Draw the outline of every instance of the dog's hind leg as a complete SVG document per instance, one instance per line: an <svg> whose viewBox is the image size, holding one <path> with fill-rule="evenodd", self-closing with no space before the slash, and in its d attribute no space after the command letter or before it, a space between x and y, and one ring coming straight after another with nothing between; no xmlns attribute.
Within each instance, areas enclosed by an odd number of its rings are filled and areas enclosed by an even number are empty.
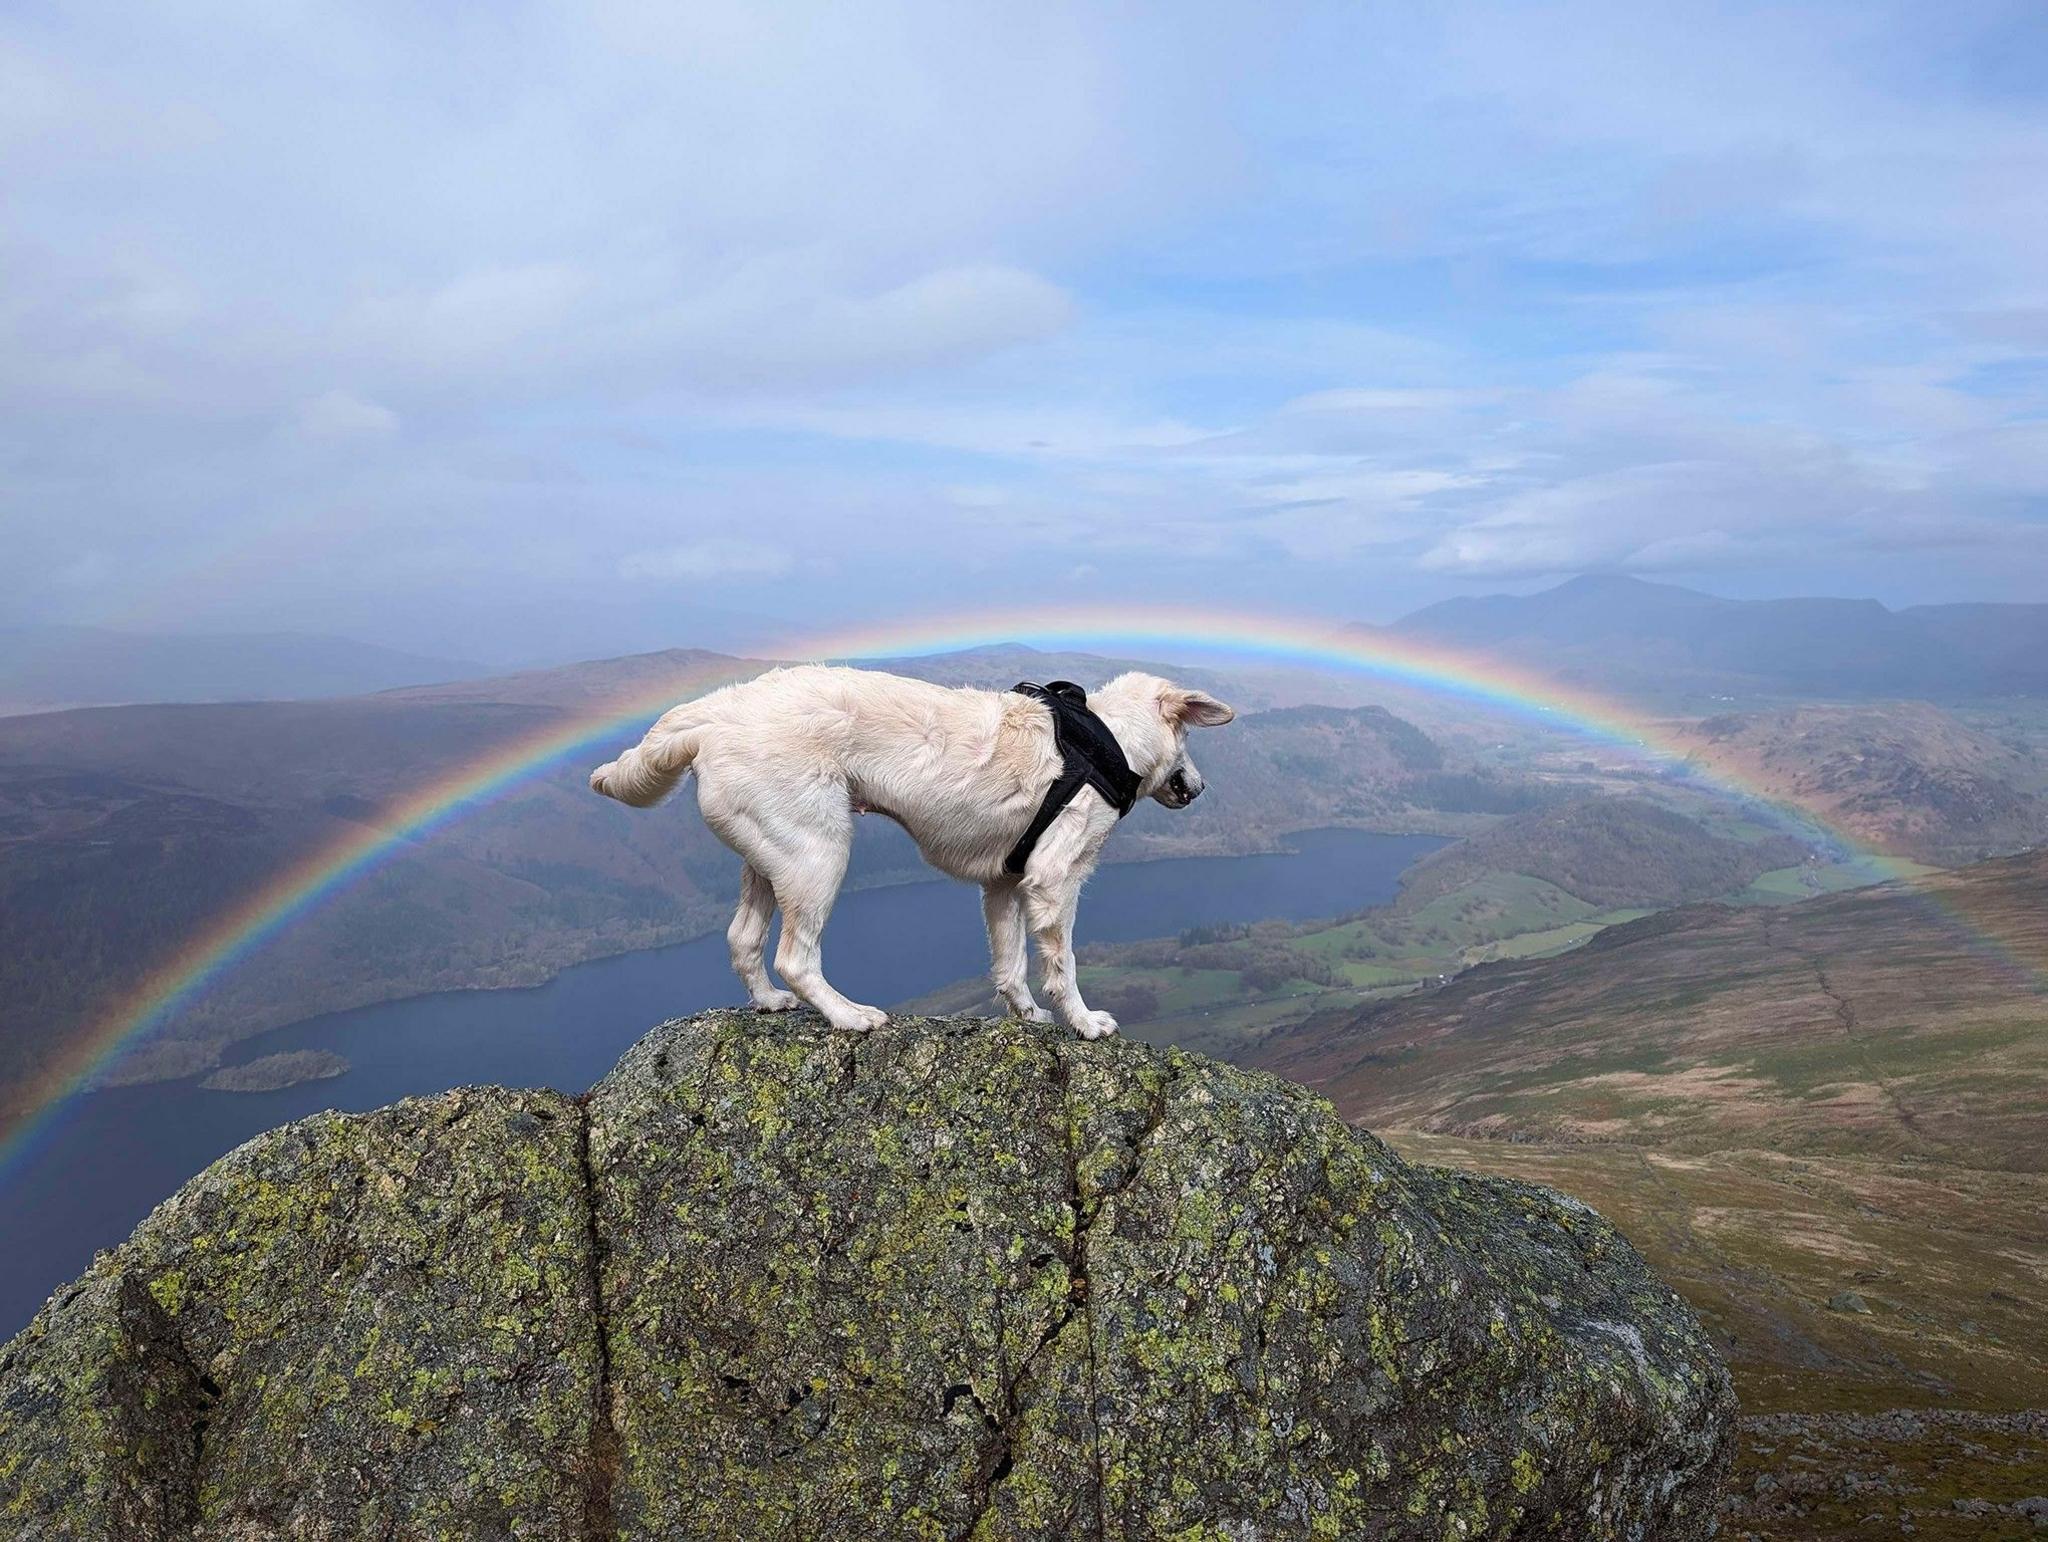
<svg viewBox="0 0 2048 1542"><path fill-rule="evenodd" d="M1051 1022L1051 1014L1039 1006L1031 994L1028 977L1027 931L1018 883L1007 879L983 885L983 906L992 959L991 977L996 989L1015 1017L1029 1022Z"/></svg>
<svg viewBox="0 0 2048 1542"><path fill-rule="evenodd" d="M748 990L750 1000L756 1011L777 1012L794 1008L800 1000L793 992L776 987L769 976L763 953L775 905L774 891L766 878L749 863L743 863L739 904L727 934L733 968Z"/></svg>
<svg viewBox="0 0 2048 1542"><path fill-rule="evenodd" d="M771 887L783 921L774 961L775 971L793 992L840 1030L861 1031L885 1025L889 1018L879 1009L852 1002L827 983L822 971L820 939L849 860L853 818L844 794L823 788L787 788L773 804L773 818L762 818L730 792L723 775L714 767L709 777L700 765L699 807L707 823Z"/></svg>
<svg viewBox="0 0 2048 1542"><path fill-rule="evenodd" d="M773 885L783 924L775 958L775 970L790 987L838 1029L861 1032L887 1024L887 1014L878 1008L854 1003L831 986L822 974L821 935L847 865L850 828L835 842L825 833L796 858L764 869Z"/></svg>

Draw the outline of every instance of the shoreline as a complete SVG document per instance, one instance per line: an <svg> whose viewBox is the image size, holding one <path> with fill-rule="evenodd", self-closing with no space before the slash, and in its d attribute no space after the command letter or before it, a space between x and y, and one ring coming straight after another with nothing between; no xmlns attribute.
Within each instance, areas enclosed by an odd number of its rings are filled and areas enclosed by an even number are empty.
<svg viewBox="0 0 2048 1542"><path fill-rule="evenodd" d="M213 1047L214 1057L199 1065L188 1058L161 1073L108 1077L80 1090L82 1095L129 1088L195 1082L224 1070L235 1070L264 1057L227 1058L239 1046L256 1046L269 1036L297 1030L325 1019L367 1009L479 992L520 992L544 989L571 969L633 955L683 947L719 932L729 919L723 902L700 920L680 919L673 930L663 929L658 940L599 946L538 966L539 972L513 981L462 983L370 994L347 1004L329 1007L211 1039L164 1039L163 1046ZM1192 860L1222 861L1300 854L1300 838L1327 831L1392 839L1430 838L1450 845L1462 837L1441 831L1379 829L1361 824L1323 824L1282 832L1251 849L1135 854L1102 865L1102 869L1156 866ZM841 895L926 885L972 887L931 869L890 869L844 887Z"/></svg>

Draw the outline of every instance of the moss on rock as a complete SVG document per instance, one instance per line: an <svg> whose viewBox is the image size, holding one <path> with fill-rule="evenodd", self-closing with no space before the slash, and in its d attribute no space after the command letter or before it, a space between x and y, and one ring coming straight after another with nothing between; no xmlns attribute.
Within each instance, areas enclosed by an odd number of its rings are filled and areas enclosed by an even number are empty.
<svg viewBox="0 0 2048 1542"><path fill-rule="evenodd" d="M586 1099L469 1089L360 1117L322 1116L258 1139L199 1176L0 1354L0 1512L18 1535L60 1537L933 1538L1689 1538L1706 1536L1733 1422L1728 1379L1695 1319L1599 1216L1552 1191L1406 1165L1299 1087L1200 1058L1007 1021L911 1019L864 1038L831 1033L813 1019L716 1012L657 1028Z"/></svg>
<svg viewBox="0 0 2048 1542"><path fill-rule="evenodd" d="M579 1536L599 1382L579 1108L559 1095L482 1089L412 1100L366 1116L320 1115L255 1139L207 1169L94 1266L80 1289L60 1294L0 1356L0 1448L31 1455L0 1487L0 1514L23 1525L9 1537L156 1538ZM82 1375L78 1345L97 1345L96 1368ZM82 1444L77 1429L104 1425L106 1437Z"/></svg>

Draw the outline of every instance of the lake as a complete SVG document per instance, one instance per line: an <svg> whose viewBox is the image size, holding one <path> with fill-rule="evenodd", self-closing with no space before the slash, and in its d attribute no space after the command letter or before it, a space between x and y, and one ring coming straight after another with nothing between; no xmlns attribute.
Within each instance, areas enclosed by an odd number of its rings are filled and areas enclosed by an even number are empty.
<svg viewBox="0 0 2048 1542"><path fill-rule="evenodd" d="M353 1063L347 1075L264 1093L203 1091L195 1079L90 1093L65 1112L0 1188L0 1341L26 1324L50 1292L84 1270L96 1249L117 1244L155 1206L211 1161L263 1130L324 1109L361 1110L463 1084L546 1086L579 1093L606 1074L621 1053L658 1021L743 999L719 933L673 947L591 961L532 989L459 992L412 998L307 1020L232 1046L233 1062L288 1049L332 1049ZM1329 829L1290 837L1291 851L1256 856L1186 859L1107 866L1091 880L1081 905L1078 937L1083 944L1166 936L1200 924L1331 916L1389 900L1404 869L1445 842L1438 838ZM842 896L825 935L825 962L832 982L856 1000L888 1005L986 970L986 946L976 890L948 880L853 891Z"/></svg>

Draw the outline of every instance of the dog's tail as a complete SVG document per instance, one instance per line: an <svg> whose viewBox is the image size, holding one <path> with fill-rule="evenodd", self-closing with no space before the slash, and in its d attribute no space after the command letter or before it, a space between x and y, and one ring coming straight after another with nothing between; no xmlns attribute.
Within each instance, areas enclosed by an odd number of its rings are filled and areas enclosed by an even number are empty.
<svg viewBox="0 0 2048 1542"><path fill-rule="evenodd" d="M651 807L676 788L698 754L702 724L689 724L666 729L657 723L640 744L624 752L618 759L592 771L589 784L594 791L633 807Z"/></svg>

